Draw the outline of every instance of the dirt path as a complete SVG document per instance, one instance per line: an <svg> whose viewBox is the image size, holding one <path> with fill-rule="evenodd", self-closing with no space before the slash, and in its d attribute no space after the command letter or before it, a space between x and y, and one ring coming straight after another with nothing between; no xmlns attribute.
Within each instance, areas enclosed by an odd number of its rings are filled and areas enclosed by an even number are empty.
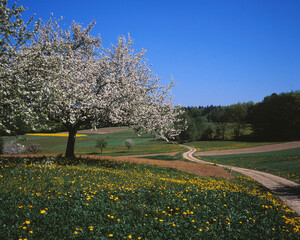
<svg viewBox="0 0 300 240"><path fill-rule="evenodd" d="M276 144L261 146L254 147L248 148L235 149L221 150L216 150L212 151L198 152L194 155L196 156L203 156L222 155L240 154L249 153L254 153L263 152L274 151L283 150L287 149L296 148L300 147L300 141L296 141L292 142L288 142L284 143Z"/></svg>
<svg viewBox="0 0 300 240"><path fill-rule="evenodd" d="M278 176L273 175L268 173L238 167L228 166L230 165L215 164L221 167L230 169L237 172L241 173L252 178L260 183L269 189L272 193L276 195L288 206L292 209L300 216L300 196L295 193L295 192L300 190L300 184L291 181ZM203 161L194 157L193 155L196 151L196 149L185 145L180 145L189 149L189 151L183 154L183 157L191 161L200 163L205 164L214 165L214 163Z"/></svg>

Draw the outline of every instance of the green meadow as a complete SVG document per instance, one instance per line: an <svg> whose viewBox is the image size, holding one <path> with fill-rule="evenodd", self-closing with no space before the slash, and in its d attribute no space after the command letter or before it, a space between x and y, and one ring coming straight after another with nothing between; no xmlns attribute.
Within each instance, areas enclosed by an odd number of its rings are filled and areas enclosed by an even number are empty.
<svg viewBox="0 0 300 240"><path fill-rule="evenodd" d="M287 178L300 183L300 148L291 149L278 151L258 153L240 154L231 155L213 156L200 156L201 160L206 160L212 162L223 164L253 169L267 172Z"/></svg>
<svg viewBox="0 0 300 240"><path fill-rule="evenodd" d="M300 218L273 195L255 181L243 176L236 174L234 179L228 180L220 178L202 177L190 174L170 168L101 160L101 161L77 159L66 165L63 159L42 157L35 159L13 158L1 158L0 191L0 235L2 239L151 239L299 239Z"/></svg>
<svg viewBox="0 0 300 240"><path fill-rule="evenodd" d="M83 159L79 155L122 156L158 153L148 158L171 161L182 160L182 152L187 150L177 145L156 139L150 135L137 136L132 130L105 134L88 133L85 137L77 137L75 149L76 160L68 161L61 157L44 157L43 154L64 155L67 137L19 135L19 142L26 146L35 143L41 144L42 150L37 158L22 158L17 156L8 158L0 157L0 205L0 239L150 239L300 239L300 218L276 197L254 180L236 173L233 179L203 177L170 168L162 168L158 166L101 160ZM201 157L206 160L272 172L299 181L299 148L277 152L264 153L262 154ZM269 143L261 143L218 141L204 141L186 144L205 150L225 149L263 145ZM99 137L104 138L108 144L101 154L94 144ZM127 149L123 144L126 139L133 139L134 147ZM178 152L175 156L159 155L159 153ZM7 141L13 139L10 137L5 139Z"/></svg>
<svg viewBox="0 0 300 240"><path fill-rule="evenodd" d="M126 130L119 132L105 134L87 133L86 136L76 138L75 151L75 155L100 155L119 156L134 155L158 153L164 153L181 151L185 151L185 148L165 141L156 139L152 136L148 134L144 134L140 136L136 135L133 130ZM23 135L18 137L20 138L19 142L24 145L27 146L31 144L40 144L43 151L38 154L52 154L57 155L65 153L67 141L67 137L47 136L39 136ZM104 138L107 143L107 147L103 149L103 154L99 149L95 147L96 141L99 138ZM129 149L123 145L126 139L132 139L134 143L134 147ZM5 138L5 141L8 141L12 138Z"/></svg>

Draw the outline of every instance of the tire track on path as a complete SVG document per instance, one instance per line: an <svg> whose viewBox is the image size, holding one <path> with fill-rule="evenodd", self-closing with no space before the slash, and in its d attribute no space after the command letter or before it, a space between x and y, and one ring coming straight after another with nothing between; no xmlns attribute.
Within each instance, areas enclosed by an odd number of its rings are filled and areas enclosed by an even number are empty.
<svg viewBox="0 0 300 240"><path fill-rule="evenodd" d="M300 191L300 184L294 182L278 176L272 174L254 170L243 168L231 166L227 165L217 164L210 162L204 161L194 157L193 154L197 151L196 148L184 145L179 145L190 149L183 154L183 157L188 160L199 163L204 164L216 165L221 167L230 169L237 172L241 173L255 180L260 183L267 188L274 194L278 196L284 203L292 209L300 216L300 196L295 192Z"/></svg>

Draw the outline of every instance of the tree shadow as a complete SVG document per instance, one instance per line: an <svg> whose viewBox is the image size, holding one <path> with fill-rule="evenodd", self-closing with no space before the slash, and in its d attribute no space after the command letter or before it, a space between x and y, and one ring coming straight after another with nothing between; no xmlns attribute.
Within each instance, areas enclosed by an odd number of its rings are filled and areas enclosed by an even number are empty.
<svg viewBox="0 0 300 240"><path fill-rule="evenodd" d="M86 154L88 155L97 155L102 153L99 152L93 152L91 153Z"/></svg>
<svg viewBox="0 0 300 240"><path fill-rule="evenodd" d="M291 187L283 186L281 187L275 188L274 191L278 196L288 197L294 200L300 200L300 186Z"/></svg>

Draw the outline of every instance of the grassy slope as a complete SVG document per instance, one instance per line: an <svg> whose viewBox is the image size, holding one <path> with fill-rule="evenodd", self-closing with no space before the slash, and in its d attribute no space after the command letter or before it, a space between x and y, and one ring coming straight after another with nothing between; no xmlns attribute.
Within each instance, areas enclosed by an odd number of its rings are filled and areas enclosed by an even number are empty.
<svg viewBox="0 0 300 240"><path fill-rule="evenodd" d="M162 140L158 140L148 135L144 135L140 137L135 134L133 130L127 130L120 132L105 134L96 134L90 133L85 137L77 137L75 147L75 154L96 155L100 154L100 149L95 148L95 141L100 137L105 138L108 144L101 155L121 156L128 155L150 154L153 153L165 153L170 152L181 151L185 148L166 142ZM22 138L26 138L29 140L20 142L26 146L31 144L36 143L40 144L43 150L40 154L64 154L66 149L67 137L39 136L21 136ZM124 141L129 138L134 140L135 146L129 150L123 146ZM5 139L9 141L9 138Z"/></svg>
<svg viewBox="0 0 300 240"><path fill-rule="evenodd" d="M115 239L254 239L298 239L298 235L300 220L276 198L254 181L248 178L239 176L231 180L211 178L203 178L172 169L168 169L151 166L105 161L80 162L76 165L46 165L44 161L25 165L22 158L17 164L1 159L0 190L0 227L0 239L55 239L109 239L111 235Z"/></svg>
<svg viewBox="0 0 300 240"><path fill-rule="evenodd" d="M201 156L201 159L213 162L242 167L258 170L269 172L277 175L282 176L295 181L300 182L300 148L294 148L296 149L291 149L279 151L260 153L242 154L234 155L212 156Z"/></svg>

